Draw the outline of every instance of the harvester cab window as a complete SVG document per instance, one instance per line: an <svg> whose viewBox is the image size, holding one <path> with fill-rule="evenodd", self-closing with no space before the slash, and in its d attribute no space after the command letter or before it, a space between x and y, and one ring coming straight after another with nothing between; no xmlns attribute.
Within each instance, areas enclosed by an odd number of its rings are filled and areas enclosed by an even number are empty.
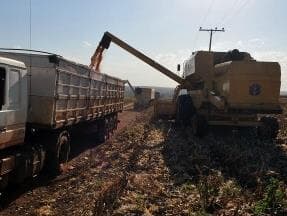
<svg viewBox="0 0 287 216"><path fill-rule="evenodd" d="M5 88L6 76L6 72L5 68L1 67L0 68L0 110L2 110L2 108L5 103Z"/></svg>

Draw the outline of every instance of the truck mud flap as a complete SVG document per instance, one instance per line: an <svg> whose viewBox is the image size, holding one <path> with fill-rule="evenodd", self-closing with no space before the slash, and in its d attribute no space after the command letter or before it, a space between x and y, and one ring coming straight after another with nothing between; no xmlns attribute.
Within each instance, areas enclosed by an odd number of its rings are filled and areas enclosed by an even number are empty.
<svg viewBox="0 0 287 216"><path fill-rule="evenodd" d="M4 158L0 160L0 168L1 166L0 172L0 176L6 175L7 174L12 171L15 167L15 156L9 156L11 157Z"/></svg>

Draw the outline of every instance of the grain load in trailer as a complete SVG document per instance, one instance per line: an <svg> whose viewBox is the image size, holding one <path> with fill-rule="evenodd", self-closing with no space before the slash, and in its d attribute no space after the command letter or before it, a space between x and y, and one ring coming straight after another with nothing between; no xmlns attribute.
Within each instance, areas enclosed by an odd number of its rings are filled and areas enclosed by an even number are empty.
<svg viewBox="0 0 287 216"><path fill-rule="evenodd" d="M118 119L117 114L123 110L124 86L124 81L106 74L96 72L87 66L70 61L62 57L55 55L32 54L11 52L0 52L1 99L0 122L0 186L4 188L11 179L18 182L29 176L35 176L44 166L50 171L57 174L60 170L60 165L68 160L70 149L70 134L73 129L92 128L96 131L99 141L104 142L113 130L117 128Z"/></svg>

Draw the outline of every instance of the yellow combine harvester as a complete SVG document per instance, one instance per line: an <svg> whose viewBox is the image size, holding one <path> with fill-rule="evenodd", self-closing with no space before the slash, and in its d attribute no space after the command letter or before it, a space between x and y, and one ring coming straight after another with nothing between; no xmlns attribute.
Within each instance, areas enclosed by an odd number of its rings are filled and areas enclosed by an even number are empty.
<svg viewBox="0 0 287 216"><path fill-rule="evenodd" d="M261 134L270 137L276 137L279 126L276 118L265 115L268 114L277 114L282 112L279 102L280 90L280 75L281 77L280 65L276 62L262 62L254 60L249 53L239 52L237 49L229 52L215 52L199 51L194 53L183 65L183 77L187 82L186 87L188 95L182 95L177 97L177 119L186 125L190 122L193 127L195 134L201 135L205 132L207 125L253 126L258 126ZM192 113L187 111L192 109Z"/></svg>
<svg viewBox="0 0 287 216"><path fill-rule="evenodd" d="M177 123L185 126L191 124L194 134L200 136L204 134L207 130L208 125L222 125L246 127L257 127L260 134L267 138L275 138L278 132L279 126L276 118L270 116L270 114L277 114L282 112L279 102L281 73L280 66L277 62L262 62L254 60L249 53L240 52L236 49L228 52L216 52L200 51L193 53L190 59L184 62L183 69L183 78L177 75L110 33L106 32L103 37L97 50L109 49L110 42L113 42L130 53L180 84L175 90L173 101L156 102L156 111L158 114L165 113L171 114L174 109ZM99 63L93 61L96 59L100 59L101 53L96 52L92 58L91 68Z"/></svg>

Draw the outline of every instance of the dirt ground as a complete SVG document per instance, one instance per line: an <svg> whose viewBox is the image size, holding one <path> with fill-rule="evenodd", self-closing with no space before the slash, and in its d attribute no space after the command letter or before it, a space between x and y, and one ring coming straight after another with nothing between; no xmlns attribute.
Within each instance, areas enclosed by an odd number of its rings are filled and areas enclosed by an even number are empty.
<svg viewBox="0 0 287 216"><path fill-rule="evenodd" d="M76 150L71 152L73 159L68 163L66 172L54 179L51 179L43 174L39 177L28 181L21 185L14 186L8 189L8 191L2 195L2 207L0 215L89 215L90 209L84 210L78 209L78 205L83 207L82 197L87 195L87 199L92 196L93 187L101 188L102 183L104 183L106 178L111 178L118 177L117 173L109 172L108 168L113 159L105 155L111 154L111 157L115 157L116 147L121 144L117 140L117 136L122 133L127 126L134 124L137 120L142 118L142 112L133 111L131 106L123 112L119 114L120 121L117 132L113 136L108 142L95 146L94 137L85 135L82 137L74 137L72 145L78 146ZM68 204L73 205L72 209L66 208ZM125 147L125 143L122 143L122 147ZM99 188L94 190L98 192Z"/></svg>
<svg viewBox="0 0 287 216"><path fill-rule="evenodd" d="M63 174L55 179L37 179L32 183L14 188L10 192L17 191L5 204L0 215L128 215L287 215L286 195L287 191L287 149L285 131L281 131L278 139L274 141L262 141L255 136L253 130L239 131L233 131L227 128L211 128L209 134L203 138L198 138L191 135L189 128L175 128L173 122L161 120L151 121L152 110L146 110L141 112L127 111L120 116L121 121L119 132L108 142L88 149L77 155L69 162L69 169ZM90 143L91 139L86 140L81 137L77 142Z"/></svg>

